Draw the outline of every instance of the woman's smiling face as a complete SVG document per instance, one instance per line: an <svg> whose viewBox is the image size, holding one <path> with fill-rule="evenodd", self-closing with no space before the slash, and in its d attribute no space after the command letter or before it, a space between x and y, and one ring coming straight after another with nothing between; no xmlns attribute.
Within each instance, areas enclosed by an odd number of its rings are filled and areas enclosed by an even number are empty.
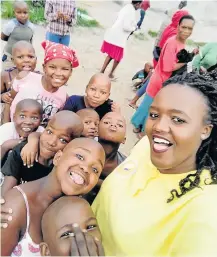
<svg viewBox="0 0 217 257"><path fill-rule="evenodd" d="M151 150L151 159L153 164L163 173L182 173L190 171L196 168L196 154L203 140L208 138L212 129L212 125L207 125L205 122L208 110L206 100L198 90L189 87L177 84L171 84L162 89L155 98L153 103L150 108L149 117L146 126L146 132L150 142Z"/></svg>

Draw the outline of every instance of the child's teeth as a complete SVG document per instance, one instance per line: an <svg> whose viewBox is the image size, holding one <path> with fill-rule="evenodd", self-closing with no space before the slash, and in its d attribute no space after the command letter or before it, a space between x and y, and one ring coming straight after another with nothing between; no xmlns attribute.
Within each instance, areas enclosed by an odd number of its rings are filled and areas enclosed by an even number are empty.
<svg viewBox="0 0 217 257"><path fill-rule="evenodd" d="M160 138L154 138L154 142L157 143L170 144L170 142L164 139Z"/></svg>

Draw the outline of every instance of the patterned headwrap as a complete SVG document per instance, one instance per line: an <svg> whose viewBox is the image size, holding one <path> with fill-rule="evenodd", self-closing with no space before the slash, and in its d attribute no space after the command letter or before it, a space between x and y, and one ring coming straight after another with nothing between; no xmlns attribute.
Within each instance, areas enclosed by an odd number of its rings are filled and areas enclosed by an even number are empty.
<svg viewBox="0 0 217 257"><path fill-rule="evenodd" d="M59 58L68 60L72 65L73 68L75 68L79 66L79 63L75 53L73 50L66 46L58 43L51 42L47 40L43 42L42 41L42 46L45 50L44 64L53 59Z"/></svg>

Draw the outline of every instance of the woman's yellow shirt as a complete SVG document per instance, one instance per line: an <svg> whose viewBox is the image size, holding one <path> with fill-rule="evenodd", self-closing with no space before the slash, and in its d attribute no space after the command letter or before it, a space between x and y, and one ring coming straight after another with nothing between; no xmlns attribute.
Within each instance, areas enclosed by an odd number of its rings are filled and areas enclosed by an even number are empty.
<svg viewBox="0 0 217 257"><path fill-rule="evenodd" d="M179 181L188 174L196 172L194 171L182 174L161 174L153 165L150 160L150 151L148 139L145 137L135 146L130 155L105 181L97 197L92 206L96 216L102 235L104 248L106 255L119 256L148 256L194 257L217 256L217 185L204 185L204 179L210 180L209 171L204 170L201 176L201 183L200 187L192 190L180 198L176 198L171 202L167 204L167 199L171 196L170 192L173 188L179 190Z"/></svg>

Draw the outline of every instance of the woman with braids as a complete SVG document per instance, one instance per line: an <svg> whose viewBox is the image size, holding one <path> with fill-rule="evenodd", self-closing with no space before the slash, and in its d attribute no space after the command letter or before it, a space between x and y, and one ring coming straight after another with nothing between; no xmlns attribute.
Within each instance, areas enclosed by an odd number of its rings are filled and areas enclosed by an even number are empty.
<svg viewBox="0 0 217 257"><path fill-rule="evenodd" d="M103 243L106 255L123 256L181 257L185 256L192 257L216 256L217 252L216 244L217 236L217 82L196 74L191 73L184 76L176 76L168 80L165 86L157 94L150 108L146 129L147 136L142 139L133 149L130 156L106 179L93 205L93 209L95 213L103 239Z"/></svg>

